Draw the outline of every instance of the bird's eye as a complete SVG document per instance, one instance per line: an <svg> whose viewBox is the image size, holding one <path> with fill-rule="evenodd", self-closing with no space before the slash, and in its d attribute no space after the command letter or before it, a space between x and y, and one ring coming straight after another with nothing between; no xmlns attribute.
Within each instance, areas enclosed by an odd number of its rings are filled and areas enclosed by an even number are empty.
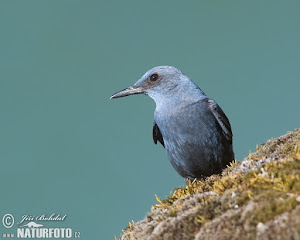
<svg viewBox="0 0 300 240"><path fill-rule="evenodd" d="M151 82L152 81L156 81L158 78L158 74L154 73L156 74L152 74L150 77Z"/></svg>

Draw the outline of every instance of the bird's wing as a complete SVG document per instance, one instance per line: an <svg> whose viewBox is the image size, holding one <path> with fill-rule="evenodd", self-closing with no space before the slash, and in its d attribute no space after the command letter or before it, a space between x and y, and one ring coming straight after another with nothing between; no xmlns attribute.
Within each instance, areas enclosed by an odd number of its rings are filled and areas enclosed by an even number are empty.
<svg viewBox="0 0 300 240"><path fill-rule="evenodd" d="M159 141L162 145L164 148L164 142L163 137L161 133L159 128L155 122L154 120L153 129L153 139L155 144L157 144L157 141Z"/></svg>
<svg viewBox="0 0 300 240"><path fill-rule="evenodd" d="M228 119L225 114L219 106L214 100L210 99L208 101L208 105L213 114L217 120L223 131L223 133L227 139L231 142L232 142L232 132L230 123Z"/></svg>

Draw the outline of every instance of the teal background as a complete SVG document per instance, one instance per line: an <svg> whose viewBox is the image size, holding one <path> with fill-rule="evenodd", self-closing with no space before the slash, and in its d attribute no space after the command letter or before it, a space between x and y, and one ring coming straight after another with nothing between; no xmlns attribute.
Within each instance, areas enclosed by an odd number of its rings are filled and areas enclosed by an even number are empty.
<svg viewBox="0 0 300 240"><path fill-rule="evenodd" d="M37 1L0 1L0 190L0 218L6 213L12 213L17 220L24 214L34 215L55 213L69 215L63 224L81 232L81 239L113 239L129 221L142 219L156 201L154 194L162 198L184 182L170 165L163 148L152 143L152 131L154 102L145 96L134 96L121 99L109 100L110 95L134 83L149 69L158 65L173 65L180 69L198 84L205 93L219 103L231 121L234 135L234 147L237 159L241 160L259 144L299 127L300 53L300 1L294 1L136 1L86 1L70 0ZM1 224L0 233L8 231Z"/></svg>

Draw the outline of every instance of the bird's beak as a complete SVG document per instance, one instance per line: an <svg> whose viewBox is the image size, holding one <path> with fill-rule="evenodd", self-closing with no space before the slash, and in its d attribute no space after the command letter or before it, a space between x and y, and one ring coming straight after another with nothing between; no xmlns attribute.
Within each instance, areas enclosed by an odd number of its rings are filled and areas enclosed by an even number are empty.
<svg viewBox="0 0 300 240"><path fill-rule="evenodd" d="M109 98L111 99L116 98L123 97L135 94L139 94L144 93L144 89L140 87L132 86L129 87L114 94Z"/></svg>

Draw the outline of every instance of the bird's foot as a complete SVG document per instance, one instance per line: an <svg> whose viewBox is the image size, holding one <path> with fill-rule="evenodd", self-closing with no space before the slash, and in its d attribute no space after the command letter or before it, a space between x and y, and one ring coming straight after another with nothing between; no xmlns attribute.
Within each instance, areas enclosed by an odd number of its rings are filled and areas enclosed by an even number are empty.
<svg viewBox="0 0 300 240"><path fill-rule="evenodd" d="M187 185L193 184L192 183L194 179L186 178L185 179Z"/></svg>

